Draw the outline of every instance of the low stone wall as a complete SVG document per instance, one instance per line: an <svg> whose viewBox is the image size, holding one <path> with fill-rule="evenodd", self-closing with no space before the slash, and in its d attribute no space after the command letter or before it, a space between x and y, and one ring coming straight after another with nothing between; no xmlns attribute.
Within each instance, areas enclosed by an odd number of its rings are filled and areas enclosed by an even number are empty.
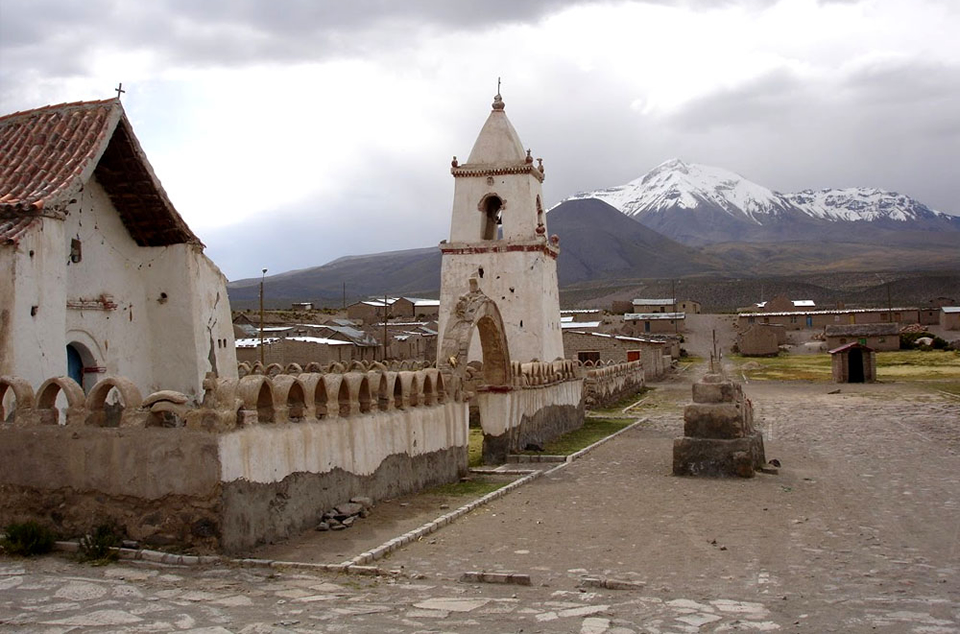
<svg viewBox="0 0 960 634"><path fill-rule="evenodd" d="M481 422L484 434L483 454L485 464L504 463L508 454L522 450L529 444L542 445L567 432L582 426L584 418L583 393L582 379L573 379L555 383L551 385L513 389L506 391L481 390L477 393Z"/></svg>
<svg viewBox="0 0 960 634"><path fill-rule="evenodd" d="M640 360L612 365L595 367L584 367L584 394L586 407L603 407L636 393L644 387L645 380L644 367Z"/></svg>
<svg viewBox="0 0 960 634"><path fill-rule="evenodd" d="M177 392L162 391L143 398L131 383L119 377L104 378L86 394L71 378L59 377L46 381L36 394L27 383L14 377L0 377L0 421L0 524L35 518L70 536L108 521L116 523L132 538L154 545L176 543L207 551L220 548L235 551L304 529L325 509L359 495L379 499L454 480L466 470L467 410L456 375L443 376L434 368L355 363L348 368L333 364L326 373L276 373L272 376L250 374L235 380L206 379L204 401L198 405Z"/></svg>

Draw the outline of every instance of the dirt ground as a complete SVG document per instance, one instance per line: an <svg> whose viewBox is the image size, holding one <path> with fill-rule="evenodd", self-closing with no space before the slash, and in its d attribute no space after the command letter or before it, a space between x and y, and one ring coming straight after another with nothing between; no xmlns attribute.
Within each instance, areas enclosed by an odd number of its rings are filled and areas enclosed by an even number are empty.
<svg viewBox="0 0 960 634"><path fill-rule="evenodd" d="M585 633L754 631L935 633L960 632L960 400L907 382L840 387L823 383L748 383L744 387L764 432L767 458L781 461L780 474L744 479L677 478L671 475L672 439L681 434L681 412L702 365L659 385L637 410L645 422L584 456L477 510L377 563L405 572L399 580L286 572L260 572L230 567L158 569L124 564L96 570L53 557L27 561L0 559L0 628L22 631L155 631L169 629L203 632L578 632ZM341 534L315 533L250 554L295 560L338 562L436 516L464 501L422 496L379 504L372 515ZM480 570L530 574L530 587L458 583L461 573ZM626 590L582 588L584 576L635 582ZM45 606L53 606L57 618L46 616Z"/></svg>

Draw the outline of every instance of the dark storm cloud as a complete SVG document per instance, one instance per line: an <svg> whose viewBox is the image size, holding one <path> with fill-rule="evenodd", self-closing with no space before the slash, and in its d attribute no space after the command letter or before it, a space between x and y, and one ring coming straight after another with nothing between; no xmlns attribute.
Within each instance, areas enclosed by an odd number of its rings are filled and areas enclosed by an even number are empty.
<svg viewBox="0 0 960 634"><path fill-rule="evenodd" d="M763 185L783 191L824 187L880 187L919 197L925 204L949 213L959 214L955 176L951 175L960 158L960 67L919 61L884 61L865 66L837 80L802 78L788 70L780 69L731 89L718 91L690 102L666 120L676 148L693 147L698 154L687 159L727 167Z"/></svg>

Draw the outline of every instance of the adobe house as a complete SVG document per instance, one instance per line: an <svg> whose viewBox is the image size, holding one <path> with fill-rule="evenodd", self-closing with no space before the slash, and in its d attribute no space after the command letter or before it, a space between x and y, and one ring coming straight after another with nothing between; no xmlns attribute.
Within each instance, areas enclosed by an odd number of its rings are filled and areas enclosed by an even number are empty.
<svg viewBox="0 0 960 634"><path fill-rule="evenodd" d="M876 381L876 354L873 349L857 342L853 342L830 350L832 366L832 374L834 382L841 383L871 383Z"/></svg>
<svg viewBox="0 0 960 634"><path fill-rule="evenodd" d="M685 313L679 312L675 313L671 312L654 312L652 313L630 313L624 314L623 319L626 325L633 325L633 330L636 334L645 333L659 333L664 334L682 332L685 327Z"/></svg>
<svg viewBox="0 0 960 634"><path fill-rule="evenodd" d="M701 314L702 308L699 302L692 300L678 300L676 306L678 312L681 312L695 314Z"/></svg>
<svg viewBox="0 0 960 634"><path fill-rule="evenodd" d="M776 325L754 324L737 336L737 346L740 354L744 356L776 356L779 352L779 344L786 342L786 334L783 325Z"/></svg>
<svg viewBox="0 0 960 634"><path fill-rule="evenodd" d="M960 306L944 306L940 308L939 325L946 330L960 330Z"/></svg>
<svg viewBox="0 0 960 634"><path fill-rule="evenodd" d="M897 324L889 323L876 323L874 324L833 325L826 325L824 329L827 348L832 349L848 343L855 342L879 351L900 350L899 328Z"/></svg>
<svg viewBox="0 0 960 634"><path fill-rule="evenodd" d="M173 389L196 399L203 395L202 382L209 371L227 379L237 375L233 328L224 275L204 254L204 246L177 212L150 166L118 99L51 106L0 116L0 271L0 375L16 375L37 387L46 378L67 375L87 390L104 376L123 375L144 393Z"/></svg>
<svg viewBox="0 0 960 634"><path fill-rule="evenodd" d="M652 338L636 337L564 328L563 333L564 350L570 358L575 358L582 363L614 362L619 363L637 361L642 361L645 379L654 380L661 378L671 366L671 342L664 338Z"/></svg>
<svg viewBox="0 0 960 634"><path fill-rule="evenodd" d="M639 299L633 299L631 309L627 312L638 313L659 313L676 312L678 311L676 298L641 298Z"/></svg>

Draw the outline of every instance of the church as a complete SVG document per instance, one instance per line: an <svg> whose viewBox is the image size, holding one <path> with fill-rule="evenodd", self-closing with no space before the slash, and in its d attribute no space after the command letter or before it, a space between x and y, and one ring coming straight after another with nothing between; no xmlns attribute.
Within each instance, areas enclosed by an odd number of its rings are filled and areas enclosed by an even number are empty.
<svg viewBox="0 0 960 634"><path fill-rule="evenodd" d="M19 375L35 388L50 377L70 376L86 391L105 376L125 376L145 395L162 389L179 391L196 400L203 396L202 382L209 371L221 377L237 377L237 365L225 277L204 253L204 246L174 208L143 152L118 97L114 99L49 106L0 117L0 375Z"/></svg>

